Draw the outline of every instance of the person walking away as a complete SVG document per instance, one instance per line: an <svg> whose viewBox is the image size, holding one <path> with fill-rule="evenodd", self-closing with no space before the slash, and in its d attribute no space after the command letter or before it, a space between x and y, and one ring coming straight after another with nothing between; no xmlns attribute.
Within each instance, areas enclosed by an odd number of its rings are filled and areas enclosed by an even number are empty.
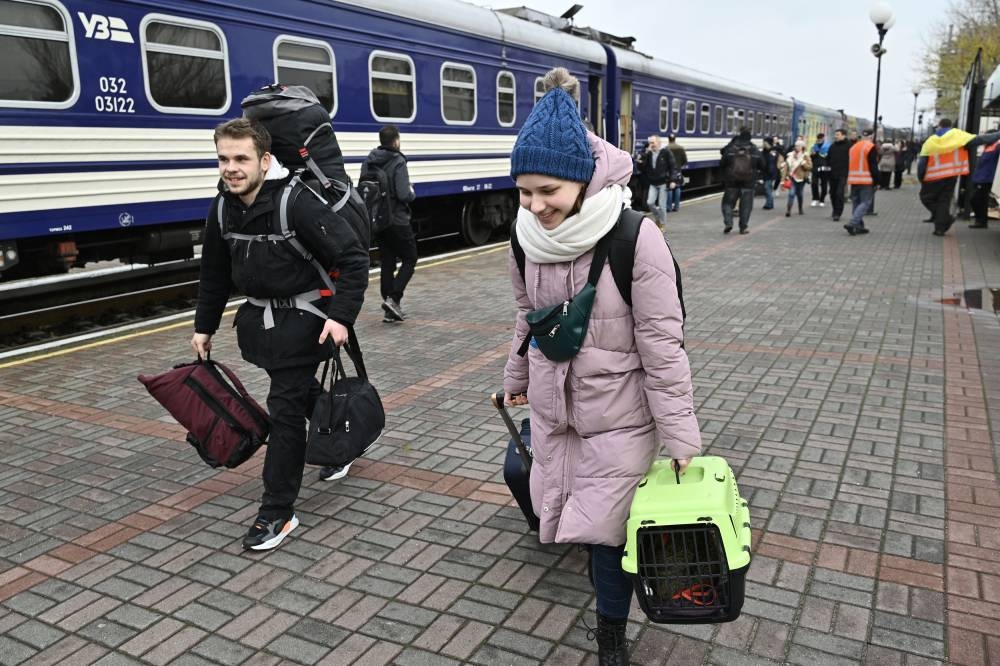
<svg viewBox="0 0 1000 666"><path fill-rule="evenodd" d="M870 128L862 131L862 138L850 147L849 160L850 169L848 177L848 182L851 187L852 215L850 222L843 226L851 236L862 234L867 234L869 230L865 227L863 218L865 214L871 207L873 201L875 187L879 177L878 159L873 141L873 132Z"/></svg>
<svg viewBox="0 0 1000 666"><path fill-rule="evenodd" d="M984 229L988 227L988 214L989 200L997 169L998 159L1000 155L1000 141L996 141L985 146L981 155L977 161L972 177L972 182L974 190L970 202L974 215L974 223L969 225L969 228Z"/></svg>
<svg viewBox="0 0 1000 666"><path fill-rule="evenodd" d="M780 171L778 165L779 156L778 151L774 148L772 143L773 139L765 138L763 144L761 155L764 165L762 173L765 199L765 203L762 209L767 210L773 209L774 203L774 191L779 182Z"/></svg>
<svg viewBox="0 0 1000 666"><path fill-rule="evenodd" d="M789 190L785 216L790 216L794 201L798 200L798 214L803 215L803 200L805 183L812 168L811 156L805 152L805 141L798 140L794 145L793 150L787 155L782 167L781 179L791 178L791 186Z"/></svg>
<svg viewBox="0 0 1000 666"><path fill-rule="evenodd" d="M827 159L829 146L824 133L817 133L815 142L810 151L810 157L812 165L811 188L811 207L825 207L825 201L828 191L830 170Z"/></svg>
<svg viewBox="0 0 1000 666"><path fill-rule="evenodd" d="M878 189L882 190L886 190L890 189L890 184L893 172L895 171L895 148L891 142L885 142L880 146L879 151L878 168L879 172Z"/></svg>
<svg viewBox="0 0 1000 666"><path fill-rule="evenodd" d="M844 129L837 129L834 134L834 140L828 149L827 164L830 168L829 176L830 186L829 190L832 209L832 217L833 221L839 221L843 213L845 193L849 170L849 153L851 146Z"/></svg>
<svg viewBox="0 0 1000 666"><path fill-rule="evenodd" d="M677 143L676 133L672 132L668 135L668 147L672 155L674 162L674 167L672 171L670 181L674 187L668 192L667 207L667 211L678 212L680 204L682 191L684 183L683 171L686 167L688 160L685 149Z"/></svg>
<svg viewBox="0 0 1000 666"><path fill-rule="evenodd" d="M661 148L660 136L652 135L648 139L644 163L644 173L649 184L647 200L650 210L659 224L664 223L667 210L668 193L674 186L669 177L675 169L672 152L667 148Z"/></svg>
<svg viewBox="0 0 1000 666"><path fill-rule="evenodd" d="M953 127L950 119L944 118L939 121L938 127L934 134L925 140L918 159L918 179L921 183L920 196L921 203L931 212L931 220L934 225L933 235L943 236L953 224L954 219L951 215L951 207L955 186L959 177L969 173L968 150L986 144L991 144L1000 139L1000 131L977 136Z"/></svg>
<svg viewBox="0 0 1000 666"><path fill-rule="evenodd" d="M602 140L604 159L594 159L594 144L585 133L573 97L560 86L578 89L579 83L560 67L553 87L536 104L523 125L511 154L511 174L519 191L520 207L514 229L525 256L523 279L512 250L508 261L517 307L514 336L504 372L505 404L529 405L535 465L530 476L532 505L540 519L539 542L585 544L590 554L589 573L596 595L598 658L602 666L629 664L625 632L633 595L633 583L621 566L629 509L636 488L661 448L684 469L702 447L694 406L691 372L683 344L683 317L672 257L660 231L650 223L641 224L635 249L631 308L624 302L605 262L581 348L571 361L552 361L533 345L524 357L517 353L528 333L526 313L573 298L585 286L597 243L615 227L622 213L623 179L612 176L618 161L628 166L629 155Z"/></svg>
<svg viewBox="0 0 1000 666"><path fill-rule="evenodd" d="M747 234L750 215L753 207L754 185L758 173L764 172L764 165L759 150L752 142L750 129L744 126L740 128L739 134L722 149L720 165L725 189L721 205L725 234L732 231L734 202L739 201L739 234Z"/></svg>
<svg viewBox="0 0 1000 666"><path fill-rule="evenodd" d="M386 125L379 130L379 146L370 151L361 168L361 178L374 169L380 169L386 176L392 223L377 235L376 241L380 250L381 265L380 280L381 307L384 312L383 322L398 322L407 319L401 304L405 290L413 275L418 258L415 236L411 225L409 205L416 197L409 178L406 156L400 151L400 133L394 125Z"/></svg>
<svg viewBox="0 0 1000 666"><path fill-rule="evenodd" d="M258 515L243 541L244 550L274 549L299 523L293 510L303 476L306 441L305 421L322 390L315 376L319 364L332 356L332 345L343 346L360 310L368 282L369 254L347 221L306 190L289 197L287 226L294 237L312 256L312 262L297 251L282 232L280 198L292 176L270 155L271 137L262 125L242 117L220 124L214 132L220 178L219 191L209 209L203 243L194 334L190 343L200 358L207 358L228 300L234 288L248 297L235 316L236 337L244 360L264 369L270 380L267 405L272 425L262 472L264 491ZM331 277L321 275L319 268L337 275L330 288Z"/></svg>
<svg viewBox="0 0 1000 666"><path fill-rule="evenodd" d="M896 147L894 153L895 164L894 168L893 189L898 189L902 186L903 173L906 168L905 162L908 149L906 141L901 140Z"/></svg>

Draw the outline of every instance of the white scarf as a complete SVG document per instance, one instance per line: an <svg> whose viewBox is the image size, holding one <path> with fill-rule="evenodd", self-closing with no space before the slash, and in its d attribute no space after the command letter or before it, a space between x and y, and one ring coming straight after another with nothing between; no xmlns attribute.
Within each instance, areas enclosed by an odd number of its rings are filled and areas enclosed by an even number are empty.
<svg viewBox="0 0 1000 666"><path fill-rule="evenodd" d="M584 200L579 213L566 219L553 230L546 230L539 221L536 215L523 207L519 209L516 229L517 237L527 259L537 264L554 263L572 261L592 249L603 236L616 224L622 209L624 187L615 183Z"/></svg>

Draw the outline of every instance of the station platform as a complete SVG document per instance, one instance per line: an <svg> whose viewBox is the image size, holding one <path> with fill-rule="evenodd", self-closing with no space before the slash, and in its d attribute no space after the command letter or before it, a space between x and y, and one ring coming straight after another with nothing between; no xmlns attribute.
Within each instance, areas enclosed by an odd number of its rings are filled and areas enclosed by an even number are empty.
<svg viewBox="0 0 1000 666"><path fill-rule="evenodd" d="M245 554L240 543L259 506L261 453L237 470L213 471L183 441L184 434L134 379L191 359L191 322L184 321L0 363L0 661L4 664L402 664L597 664L583 621L594 627L593 600L583 553L573 546L538 544L502 484L501 465L508 434L486 396L500 386L514 312L504 246L424 264L417 272L404 304L410 318L401 324L383 324L374 281L358 328L370 374L388 409L387 434L342 481L321 482L309 467L296 512L302 524L276 551ZM769 212L757 198L748 235L723 235L718 198L687 204L667 218L666 233L683 270L687 310L686 339L706 453L727 458L750 505L754 537L743 615L723 625L653 625L634 604L628 629L635 664L875 664L891 666L1000 664L1000 496L997 473L1000 420L1000 295L1000 226L971 231L960 221L943 239L932 235L914 185L877 195L878 215L867 219L870 235L849 237L827 207L784 218L783 199ZM239 360L229 314L215 342L214 357L231 365L262 402L267 377Z"/></svg>

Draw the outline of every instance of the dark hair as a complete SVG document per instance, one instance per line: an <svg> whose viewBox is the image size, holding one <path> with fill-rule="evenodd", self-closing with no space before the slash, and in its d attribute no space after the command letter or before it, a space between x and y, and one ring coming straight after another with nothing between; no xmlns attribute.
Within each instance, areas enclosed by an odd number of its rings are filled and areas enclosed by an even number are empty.
<svg viewBox="0 0 1000 666"><path fill-rule="evenodd" d="M243 139L248 137L252 139L258 158L271 151L271 136L265 127L256 120L240 117L221 123L215 128L214 141L217 145L221 138Z"/></svg>
<svg viewBox="0 0 1000 666"><path fill-rule="evenodd" d="M818 139L824 139L826 134L821 132L816 135L817 140Z"/></svg>
<svg viewBox="0 0 1000 666"><path fill-rule="evenodd" d="M394 142L400 138L400 134L398 128L393 125L386 125L379 130L379 139L381 147L390 147Z"/></svg>
<svg viewBox="0 0 1000 666"><path fill-rule="evenodd" d="M939 121L938 126L941 128L947 128L952 127L952 121L947 118L943 118Z"/></svg>
<svg viewBox="0 0 1000 666"><path fill-rule="evenodd" d="M672 132L668 134L668 141L672 141L676 140L677 136L675 132Z"/></svg>
<svg viewBox="0 0 1000 666"><path fill-rule="evenodd" d="M839 128L835 130L835 133L839 133L845 136L847 136L847 130L843 128Z"/></svg>
<svg viewBox="0 0 1000 666"><path fill-rule="evenodd" d="M751 128L745 125L743 125L739 127L738 134L741 135L747 134L748 135L752 134Z"/></svg>

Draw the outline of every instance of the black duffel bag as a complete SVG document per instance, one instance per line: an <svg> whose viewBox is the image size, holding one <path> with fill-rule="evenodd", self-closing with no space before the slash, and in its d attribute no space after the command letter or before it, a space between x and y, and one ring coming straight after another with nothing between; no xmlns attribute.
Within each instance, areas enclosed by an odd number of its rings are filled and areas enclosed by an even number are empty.
<svg viewBox="0 0 1000 666"><path fill-rule="evenodd" d="M346 351L354 364L358 377L347 377L341 358L340 348L336 347L332 358L325 363L321 381L321 385L326 383L326 377L330 375L329 388L318 397L309 425L305 462L311 465L342 467L359 458L382 434L385 424L385 412L378 393L368 379L362 356L355 337L352 332Z"/></svg>

